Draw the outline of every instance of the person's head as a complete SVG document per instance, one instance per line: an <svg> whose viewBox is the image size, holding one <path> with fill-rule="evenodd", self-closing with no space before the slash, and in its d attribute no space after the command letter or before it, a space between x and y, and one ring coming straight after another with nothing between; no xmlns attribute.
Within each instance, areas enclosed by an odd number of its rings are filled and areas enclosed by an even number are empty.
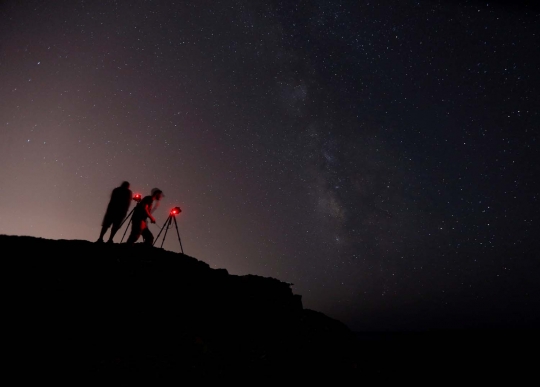
<svg viewBox="0 0 540 387"><path fill-rule="evenodd" d="M154 199L158 201L162 199L163 195L164 196L162 191L161 190L157 188L153 188L151 191L151 194Z"/></svg>
<svg viewBox="0 0 540 387"><path fill-rule="evenodd" d="M130 183L128 181L124 181L121 185L122 188L129 189L130 187Z"/></svg>

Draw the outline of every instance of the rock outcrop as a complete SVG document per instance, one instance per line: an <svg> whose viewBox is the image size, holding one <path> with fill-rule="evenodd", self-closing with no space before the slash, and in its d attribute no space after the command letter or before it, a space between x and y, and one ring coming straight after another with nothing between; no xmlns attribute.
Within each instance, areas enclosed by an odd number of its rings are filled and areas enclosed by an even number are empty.
<svg viewBox="0 0 540 387"><path fill-rule="evenodd" d="M186 380L249 380L256 382L295 377L316 378L337 375L345 376L354 369L355 336L344 324L321 313L303 308L301 296L293 293L290 285L273 278L231 275L224 269L212 269L205 263L189 256L143 245L99 244L76 240L51 240L29 237L0 235L0 241L4 252L2 260L9 290L6 315L14 365L57 381L63 379L76 385L86 381L102 385L151 385L178 384Z"/></svg>

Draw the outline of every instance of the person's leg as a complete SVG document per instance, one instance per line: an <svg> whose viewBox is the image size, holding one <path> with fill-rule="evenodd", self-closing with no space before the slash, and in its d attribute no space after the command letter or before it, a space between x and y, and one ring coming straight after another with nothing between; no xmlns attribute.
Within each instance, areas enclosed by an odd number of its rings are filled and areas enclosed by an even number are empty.
<svg viewBox="0 0 540 387"><path fill-rule="evenodd" d="M107 216L106 216L102 224L102 226L100 234L98 239L97 242L103 242L103 238L107 230L111 225L112 223L108 218Z"/></svg>
<svg viewBox="0 0 540 387"><path fill-rule="evenodd" d="M107 230L107 227L103 226L102 226L100 234L98 240L95 242L103 242L103 238Z"/></svg>
<svg viewBox="0 0 540 387"><path fill-rule="evenodd" d="M115 235L119 229L122 223L122 221L123 219L118 220L118 219L114 221L112 225L111 231L108 242L111 243L113 242L113 239Z"/></svg>
<svg viewBox="0 0 540 387"><path fill-rule="evenodd" d="M144 239L144 243L148 245L153 245L154 237L148 227L146 227L142 232L143 237Z"/></svg>
<svg viewBox="0 0 540 387"><path fill-rule="evenodd" d="M142 225L146 222L139 220L132 220L132 227L131 232L126 242L128 244L133 244L137 241L141 234L142 230L144 226Z"/></svg>

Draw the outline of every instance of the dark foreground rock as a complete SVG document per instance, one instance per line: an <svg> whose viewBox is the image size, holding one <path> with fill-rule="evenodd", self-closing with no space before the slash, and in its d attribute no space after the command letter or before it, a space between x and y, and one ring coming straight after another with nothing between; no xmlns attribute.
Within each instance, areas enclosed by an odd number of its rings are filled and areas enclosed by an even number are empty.
<svg viewBox="0 0 540 387"><path fill-rule="evenodd" d="M229 275L225 269L212 269L205 263L188 256L138 244L131 246L121 244L107 245L75 240L55 240L1 235L0 240L4 257L2 261L9 291L5 308L11 367L21 380L26 378L76 385L88 382L97 385L162 385L179 384L188 380L243 380L257 383L261 381L345 377L357 372L355 336L345 325L321 313L303 308L300 296L293 294L290 285L273 278Z"/></svg>

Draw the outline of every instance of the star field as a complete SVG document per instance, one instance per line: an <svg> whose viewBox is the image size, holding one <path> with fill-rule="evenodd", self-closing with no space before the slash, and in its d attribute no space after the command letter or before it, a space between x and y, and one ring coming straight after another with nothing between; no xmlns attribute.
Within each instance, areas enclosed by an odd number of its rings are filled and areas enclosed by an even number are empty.
<svg viewBox="0 0 540 387"><path fill-rule="evenodd" d="M166 194L150 229L156 236L174 205L183 208L178 221L184 253L237 275L254 274L291 282L294 293L302 295L303 305L345 322L352 330L385 330L474 327L531 327L539 322L539 162L538 149L540 66L540 12L532 2L415 0L230 1L112 1L4 2L0 7L0 189L0 233L59 239L97 240L111 190L127 179L134 193L148 194L156 186ZM179 252L178 240L170 233L163 248ZM124 227L114 239L119 243Z"/></svg>

